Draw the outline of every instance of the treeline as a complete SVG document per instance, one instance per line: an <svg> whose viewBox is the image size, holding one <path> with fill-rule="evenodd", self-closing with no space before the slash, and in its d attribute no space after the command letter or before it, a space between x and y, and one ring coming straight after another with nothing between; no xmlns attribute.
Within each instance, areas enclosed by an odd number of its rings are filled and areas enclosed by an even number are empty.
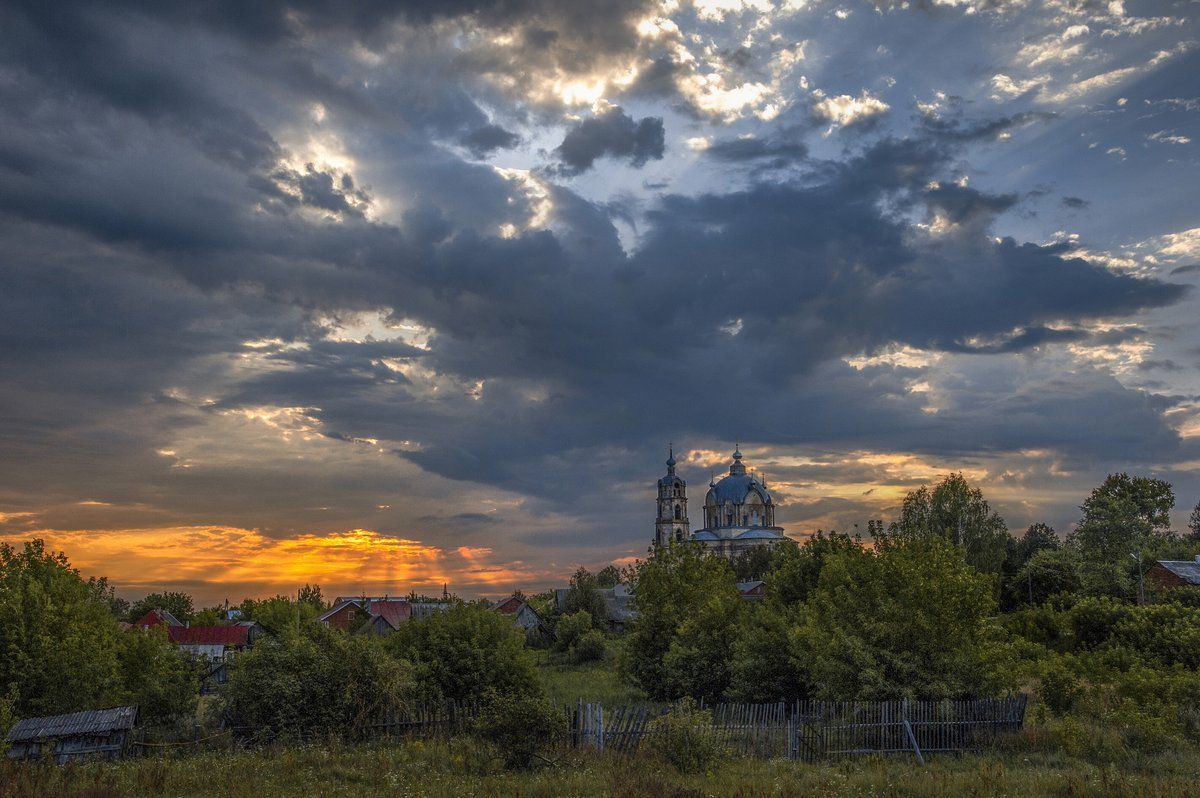
<svg viewBox="0 0 1200 798"><path fill-rule="evenodd" d="M694 698L762 702L815 698L852 699L953 699L997 695L1024 688L1042 694L1041 711L1068 718L1060 727L1075 730L1073 744L1160 747L1200 738L1200 589L1187 587L1162 592L1147 588L1143 606L1138 603L1142 573L1157 559L1190 559L1200 551L1200 505L1186 533L1172 532L1168 519L1175 498L1168 482L1120 473L1110 476L1082 502L1080 522L1064 540L1043 524L1034 524L1019 538L1011 537L1003 520L959 473L908 494L894 523L869 522L869 540L840 533L818 533L801 545L752 550L730 563L687 543L659 550L626 572L640 616L628 638L622 666L627 677L656 699ZM739 600L737 579L764 578L766 597L756 604Z"/></svg>

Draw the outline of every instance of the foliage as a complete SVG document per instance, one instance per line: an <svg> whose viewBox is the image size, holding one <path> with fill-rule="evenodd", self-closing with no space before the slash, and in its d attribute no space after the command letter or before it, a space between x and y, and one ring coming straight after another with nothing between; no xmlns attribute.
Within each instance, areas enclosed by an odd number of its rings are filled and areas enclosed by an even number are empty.
<svg viewBox="0 0 1200 798"><path fill-rule="evenodd" d="M108 606L69 564L65 554L48 552L41 540L32 540L18 550L0 543L0 689L15 690L14 710L21 717L57 714L101 706L119 699L122 680L117 654L120 632Z"/></svg>
<svg viewBox="0 0 1200 798"><path fill-rule="evenodd" d="M1004 657L997 643L989 616L995 607L991 579L967 564L961 548L939 537L880 540L875 551L857 548L830 556L797 631L797 652L811 673L818 694L832 698L884 699L900 696L935 699L993 694L999 685Z"/></svg>
<svg viewBox="0 0 1200 798"><path fill-rule="evenodd" d="M284 639L264 638L234 661L226 691L228 716L232 726L247 728L257 739L296 739L335 736L357 736L367 731L367 725L387 709L399 706L412 688L408 667L385 654L376 638L364 635L349 636L329 631L315 636Z"/></svg>
<svg viewBox="0 0 1200 798"><path fill-rule="evenodd" d="M1077 553L1073 548L1047 549L1038 550L1016 570L1006 586L1010 606L1024 604L1042 604L1052 596L1064 593L1075 593L1081 588L1080 567Z"/></svg>
<svg viewBox="0 0 1200 798"><path fill-rule="evenodd" d="M750 606L744 614L730 653L730 680L729 697L733 701L751 703L789 702L806 698L810 690L810 676L792 650L791 630L797 625L802 608L784 607L765 602Z"/></svg>
<svg viewBox="0 0 1200 798"><path fill-rule="evenodd" d="M773 602L784 605L795 605L803 602L817 585L822 567L826 557L834 553L860 547L862 542L858 538L832 531L827 534L820 530L799 546L785 544L771 547L771 565L766 587L768 598ZM877 529L872 521L871 531Z"/></svg>
<svg viewBox="0 0 1200 798"><path fill-rule="evenodd" d="M555 650L563 652L571 648L583 634L593 629L592 619L590 613L584 609L577 612L562 616L558 622L556 630Z"/></svg>
<svg viewBox="0 0 1200 798"><path fill-rule="evenodd" d="M322 611L319 605L303 600L298 602L288 596L278 595L274 597L259 601L247 599L240 606L243 620L253 620L262 625L266 631L278 637L294 637L298 635L314 635L319 627L317 620ZM366 618L365 612L363 618L364 622Z"/></svg>
<svg viewBox="0 0 1200 798"><path fill-rule="evenodd" d="M117 655L122 675L123 689L122 703L138 704L139 708L139 722L152 725L165 724L193 716L197 707L200 676L199 665L169 642L164 627L159 626L144 630L133 630L118 637Z"/></svg>
<svg viewBox="0 0 1200 798"><path fill-rule="evenodd" d="M710 697L724 690L729 678L728 654L741 605L733 573L724 559L704 552L699 546L685 542L658 548L652 557L635 565L630 572L634 601L639 617L631 624L623 666L628 677L655 699L671 699L684 695L703 694Z"/></svg>
<svg viewBox="0 0 1200 798"><path fill-rule="evenodd" d="M738 581L747 581L765 578L770 571L773 561L774 547L768 546L757 546L744 550L732 558L731 565ZM787 544L786 548L795 548Z"/></svg>
<svg viewBox="0 0 1200 798"><path fill-rule="evenodd" d="M989 505L978 488L971 488L961 473L951 473L931 490L926 486L909 493L903 501L900 518L889 526L886 537L896 540L911 539L933 536L943 538L963 547L967 564L984 573L999 573L1004 563L1009 536L1005 522Z"/></svg>
<svg viewBox="0 0 1200 798"><path fill-rule="evenodd" d="M454 605L445 611L433 613L428 618L406 622L396 633L385 638L385 645L394 655L411 663L417 694L422 700L480 700L487 692L540 694L541 686L534 671L530 652L525 649L523 632L507 617L493 610L487 602Z"/></svg>
<svg viewBox="0 0 1200 798"><path fill-rule="evenodd" d="M621 570L616 566L611 564L606 566L597 573L596 578L597 587L606 589L615 587L621 583Z"/></svg>
<svg viewBox="0 0 1200 798"><path fill-rule="evenodd" d="M607 643L603 633L593 629L586 632L577 638L569 650L568 655L571 662L577 664L602 660L607 654Z"/></svg>
<svg viewBox="0 0 1200 798"><path fill-rule="evenodd" d="M722 751L719 739L712 725L710 713L699 708L691 698L685 698L666 714L654 719L648 726L648 737L656 743L659 752L682 773L695 773L704 772L716 762L721 755Z"/></svg>
<svg viewBox="0 0 1200 798"><path fill-rule="evenodd" d="M134 623L148 612L157 609L164 609L171 613L180 623L187 623L193 620L194 613L193 600L191 596L178 590L158 593L152 593L133 603L128 611L127 620Z"/></svg>
<svg viewBox="0 0 1200 798"><path fill-rule="evenodd" d="M603 629L607 626L608 614L607 603L599 588L597 578L581 566L571 578L570 585L564 600L563 615L569 615L584 611L588 613L595 629Z"/></svg>
<svg viewBox="0 0 1200 798"><path fill-rule="evenodd" d="M494 746L499 752L506 768L527 769L541 753L563 741L567 731L567 719L562 709L551 704L544 696L526 692L506 693L491 691L484 696L482 707L474 723L474 730L477 736Z"/></svg>
<svg viewBox="0 0 1200 798"><path fill-rule="evenodd" d="M1132 477L1122 472L1109 475L1081 505L1082 518L1068 540L1079 549L1084 565L1083 578L1085 590L1090 593L1126 596L1132 595L1133 580L1128 566L1130 555L1141 551L1169 533L1170 511L1175 501L1172 485L1162 480L1144 477Z"/></svg>

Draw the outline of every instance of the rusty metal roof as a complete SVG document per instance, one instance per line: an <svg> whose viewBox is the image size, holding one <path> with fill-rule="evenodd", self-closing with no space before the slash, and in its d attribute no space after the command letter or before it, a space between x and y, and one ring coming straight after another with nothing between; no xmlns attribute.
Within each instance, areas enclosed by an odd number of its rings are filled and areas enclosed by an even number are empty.
<svg viewBox="0 0 1200 798"><path fill-rule="evenodd" d="M11 728L6 736L6 741L11 743L49 738L110 733L108 732L132 729L137 721L138 707L133 705L97 710L79 712L62 715L26 719L19 721Z"/></svg>

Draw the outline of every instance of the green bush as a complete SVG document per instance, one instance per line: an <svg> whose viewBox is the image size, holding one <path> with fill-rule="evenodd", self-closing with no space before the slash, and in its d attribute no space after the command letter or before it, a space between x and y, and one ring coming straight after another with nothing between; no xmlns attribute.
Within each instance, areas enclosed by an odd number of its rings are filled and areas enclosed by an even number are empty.
<svg viewBox="0 0 1200 798"><path fill-rule="evenodd" d="M226 693L228 721L259 739L294 739L360 735L384 713L402 705L412 686L407 666L384 653L376 638L328 631L311 637L261 640L253 649L235 659Z"/></svg>
<svg viewBox="0 0 1200 798"><path fill-rule="evenodd" d="M1061 715L1071 710L1083 692L1083 686L1072 661L1067 661L1062 657L1052 657L1042 662L1039 675L1040 680L1039 694L1044 704L1057 715Z"/></svg>
<svg viewBox="0 0 1200 798"><path fill-rule="evenodd" d="M574 613L563 615L558 622L555 631L556 635L555 650L564 652L570 650L577 640L593 628L591 613L585 610L580 610Z"/></svg>
<svg viewBox="0 0 1200 798"><path fill-rule="evenodd" d="M418 697L427 701L479 701L490 689L500 693L517 692L539 695L542 689L533 665L531 653L525 648L525 634L508 617L492 609L489 602L457 605L422 620L405 623L397 632L385 638L385 645L394 655L411 663Z"/></svg>
<svg viewBox="0 0 1200 798"><path fill-rule="evenodd" d="M569 651L570 661L574 664L579 664L601 660L605 657L607 650L607 644L603 634L595 630L589 630L575 640Z"/></svg>
<svg viewBox="0 0 1200 798"><path fill-rule="evenodd" d="M478 737L494 746L508 768L528 768L544 752L565 740L568 724L564 712L549 702L546 698L526 693L491 693L485 695L482 708L474 723L474 732Z"/></svg>
<svg viewBox="0 0 1200 798"><path fill-rule="evenodd" d="M649 739L666 760L683 773L705 772L723 755L721 744L712 724L710 713L699 708L691 698L685 698L666 714L655 719L648 725Z"/></svg>

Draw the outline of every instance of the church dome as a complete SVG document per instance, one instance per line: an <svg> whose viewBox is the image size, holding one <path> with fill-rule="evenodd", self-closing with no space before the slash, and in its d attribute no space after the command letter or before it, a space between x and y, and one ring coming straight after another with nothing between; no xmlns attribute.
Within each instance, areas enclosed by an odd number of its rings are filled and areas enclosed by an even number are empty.
<svg viewBox="0 0 1200 798"><path fill-rule="evenodd" d="M773 504L769 493L760 481L753 475L747 473L745 465L741 462L742 456L739 450L735 450L729 474L717 481L710 489L706 498L705 505L721 505L730 502L736 505L744 504L752 492L757 494L763 504Z"/></svg>

